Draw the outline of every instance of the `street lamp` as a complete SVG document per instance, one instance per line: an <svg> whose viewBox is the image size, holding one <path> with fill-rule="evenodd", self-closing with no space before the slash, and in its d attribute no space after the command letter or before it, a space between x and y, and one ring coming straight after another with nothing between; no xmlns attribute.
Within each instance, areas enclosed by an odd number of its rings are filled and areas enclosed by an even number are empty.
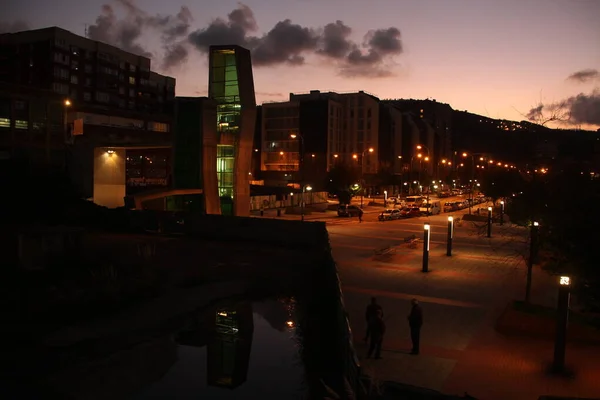
<svg viewBox="0 0 600 400"><path fill-rule="evenodd" d="M365 155L368 151L368 153L372 153L374 152L374 148L367 148L369 149L365 150L361 153L361 186L362 184L361 193L361 202L360 204L361 208L363 207L364 189L365 184L364 179L364 165ZM358 154L353 154L353 158L356 159L358 158Z"/></svg>
<svg viewBox="0 0 600 400"><path fill-rule="evenodd" d="M305 191L312 191L312 187L309 185L303 185L302 188L301 208L301 221L304 221L304 217L305 201Z"/></svg>
<svg viewBox="0 0 600 400"><path fill-rule="evenodd" d="M422 268L422 272L426 273L427 271L428 273L429 252L430 242L430 224L425 223L424 226L424 239L423 249Z"/></svg>
<svg viewBox="0 0 600 400"><path fill-rule="evenodd" d="M452 254L452 246L453 236L454 226L453 217L449 215L448 219L448 223L447 242L447 256L451 256Z"/></svg>
<svg viewBox="0 0 600 400"><path fill-rule="evenodd" d="M566 336L567 332L569 313L571 278L568 276L560 276L559 281L559 289L557 309L557 315L555 341L554 352L554 356L552 366L552 372L557 373L563 373L565 369Z"/></svg>
<svg viewBox="0 0 600 400"><path fill-rule="evenodd" d="M469 200L469 214L472 214L473 193L475 177L475 156L481 156L480 159L482 162L484 159L485 154L481 153L471 153L471 159L472 163L471 170L471 180ZM469 156L469 154L465 152L463 152L461 156L465 158ZM463 164L460 165L463 166Z"/></svg>
<svg viewBox="0 0 600 400"><path fill-rule="evenodd" d="M490 238L491 238L492 217L492 207L488 207L488 216L487 233L487 237Z"/></svg>
<svg viewBox="0 0 600 400"><path fill-rule="evenodd" d="M504 209L505 205L504 201L500 201L500 225L503 225L504 219Z"/></svg>
<svg viewBox="0 0 600 400"><path fill-rule="evenodd" d="M305 153L304 144L304 139L302 135L298 133L294 133L290 134L290 139L294 139L298 138L300 139L299 160L299 164L298 169L300 177L299 182L302 186L304 182L304 151Z"/></svg>
<svg viewBox="0 0 600 400"><path fill-rule="evenodd" d="M529 255L527 261L526 289L525 302L528 303L530 302L531 289L532 281L532 273L534 261L537 256L537 245L539 230L539 223L535 221L531 223L530 232Z"/></svg>

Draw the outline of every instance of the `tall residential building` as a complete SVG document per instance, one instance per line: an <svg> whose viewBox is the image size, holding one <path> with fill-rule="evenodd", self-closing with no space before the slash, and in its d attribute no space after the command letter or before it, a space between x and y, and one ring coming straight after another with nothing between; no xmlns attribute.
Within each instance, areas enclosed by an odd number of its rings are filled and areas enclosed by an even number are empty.
<svg viewBox="0 0 600 400"><path fill-rule="evenodd" d="M252 164L253 144L256 116L256 104L250 51L239 46L210 46L209 61L209 96L216 104L216 118L214 122L217 126L216 149L216 158L217 188L220 201L220 209L222 214L242 216L249 216L250 194L250 181ZM207 205L210 200L207 196Z"/></svg>
<svg viewBox="0 0 600 400"><path fill-rule="evenodd" d="M338 162L342 162L350 165L357 164L365 174L375 174L378 169L379 150L378 146L379 132L379 99L363 91L339 94L332 92L322 93L316 89L306 94L290 94L290 100L300 102L322 99L328 99L332 101L329 110L329 124L327 134L327 154L328 170ZM372 148L373 152L368 151Z"/></svg>
<svg viewBox="0 0 600 400"><path fill-rule="evenodd" d="M61 97L52 91L37 89L25 86L0 82L0 159L21 159L38 166L63 169L66 161L65 144L64 108Z"/></svg>
<svg viewBox="0 0 600 400"><path fill-rule="evenodd" d="M453 128L453 110L449 105L432 100L396 99L398 100L385 100L384 102L395 107L403 112L410 113L414 119L423 120L433 129L433 139L427 136L420 138L432 145L429 149L431 158L434 160L451 159L454 150L452 140Z"/></svg>
<svg viewBox="0 0 600 400"><path fill-rule="evenodd" d="M366 175L374 175L383 167L396 174L401 173L403 167L401 154L402 150L402 113L392 106L381 108L379 98L361 91L352 93L321 92L315 89L309 93L299 94L291 93L288 102L262 104L262 115L261 176L268 185L300 185L301 182L317 186L324 185L327 172L338 163L354 166Z"/></svg>
<svg viewBox="0 0 600 400"><path fill-rule="evenodd" d="M402 154L403 146L403 116L401 112L393 107L380 102L379 117L379 157L380 167L386 169L396 175L403 175L405 159Z"/></svg>
<svg viewBox="0 0 600 400"><path fill-rule="evenodd" d="M48 28L0 35L0 82L7 82L38 89L52 91L57 94L56 105L64 111L64 128L69 169L72 178L86 197L93 196L94 149L100 147L120 147L132 150L154 147L150 153L137 154L127 160L127 187L133 191L168 185L170 180L170 157L172 106L175 94L175 79L152 72L150 59L124 51L115 47L79 36L60 28ZM31 134L35 124L28 128Z"/></svg>
<svg viewBox="0 0 600 400"><path fill-rule="evenodd" d="M300 96L299 100L295 100L279 103L266 103L262 105L261 144L261 177L267 185L274 186L287 185L299 187L302 183L320 188L325 184L326 173L332 164L329 160L334 158L330 142L340 145L343 113L342 105L330 96L312 92L313 96L309 97ZM297 96L291 93L290 98Z"/></svg>

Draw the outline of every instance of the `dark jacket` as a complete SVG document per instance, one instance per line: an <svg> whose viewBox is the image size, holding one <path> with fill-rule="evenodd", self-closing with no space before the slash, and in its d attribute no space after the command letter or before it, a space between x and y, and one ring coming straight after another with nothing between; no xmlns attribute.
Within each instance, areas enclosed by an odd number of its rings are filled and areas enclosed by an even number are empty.
<svg viewBox="0 0 600 400"><path fill-rule="evenodd" d="M373 318L377 316L377 311L380 310L382 311L382 316L383 314L382 307L378 304L374 304L372 303L367 306L365 316L366 321L368 322Z"/></svg>
<svg viewBox="0 0 600 400"><path fill-rule="evenodd" d="M423 316L421 307L418 304L413 306L410 313L408 317L409 324L411 328L419 328L422 326L423 322Z"/></svg>
<svg viewBox="0 0 600 400"><path fill-rule="evenodd" d="M371 338L376 341L378 340L382 340L385 333L386 328L385 323L382 318L374 317L369 322L369 326Z"/></svg>

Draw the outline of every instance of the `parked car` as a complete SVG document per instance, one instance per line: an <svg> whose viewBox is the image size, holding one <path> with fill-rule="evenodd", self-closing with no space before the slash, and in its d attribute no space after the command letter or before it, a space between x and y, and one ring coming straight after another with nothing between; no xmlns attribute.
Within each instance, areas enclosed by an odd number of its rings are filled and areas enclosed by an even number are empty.
<svg viewBox="0 0 600 400"><path fill-rule="evenodd" d="M421 204L419 208L422 214L429 215L436 215L440 213L441 211L440 202L438 201L433 201L433 202Z"/></svg>
<svg viewBox="0 0 600 400"><path fill-rule="evenodd" d="M401 218L400 217L400 210L398 209L388 209L384 211L378 216L379 221L393 220Z"/></svg>
<svg viewBox="0 0 600 400"><path fill-rule="evenodd" d="M421 216L421 212L419 208L420 207L405 207L407 208L403 208L400 212L401 217L405 218L416 217Z"/></svg>
<svg viewBox="0 0 600 400"><path fill-rule="evenodd" d="M341 217L357 217L362 211L363 210L359 207L354 205L341 205L338 209L338 216Z"/></svg>

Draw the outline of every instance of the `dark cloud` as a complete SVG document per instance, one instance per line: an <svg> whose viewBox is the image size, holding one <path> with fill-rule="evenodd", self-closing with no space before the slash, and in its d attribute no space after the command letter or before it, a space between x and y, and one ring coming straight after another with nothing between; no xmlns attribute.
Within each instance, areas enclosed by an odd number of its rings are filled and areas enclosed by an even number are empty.
<svg viewBox="0 0 600 400"><path fill-rule="evenodd" d="M304 63L304 53L314 51L317 47L319 36L312 29L295 24L288 19L277 23L267 34L255 42L255 46L252 47L253 64L258 66L279 64L286 63L299 65Z"/></svg>
<svg viewBox="0 0 600 400"><path fill-rule="evenodd" d="M250 49L253 57L253 64L257 66L268 66L285 64L300 65L305 62L305 56L315 54L338 63L341 73L347 76L357 76L380 77L389 76L393 74L389 69L392 57L402 52L400 31L395 27L373 30L367 33L361 45L351 40L352 29L341 21L332 22L321 28L306 27L293 23L289 18L279 22L263 36L252 36L258 29L253 11L246 5L240 3L238 7L227 15L227 19L217 18L204 28L199 29L189 34L189 40L200 52L206 52L210 45L236 44Z"/></svg>
<svg viewBox="0 0 600 400"><path fill-rule="evenodd" d="M13 21L9 22L5 21L0 21L0 33L12 33L16 32L23 31L30 29L29 24L24 21L20 20L16 20L18 21Z"/></svg>
<svg viewBox="0 0 600 400"><path fill-rule="evenodd" d="M191 12L186 6L182 7L176 15L151 15L140 8L134 0L115 0L111 3L102 5L101 13L96 19L95 23L88 27L88 34L89 38L110 44L132 53L149 57L153 57L152 53L143 47L139 42L146 31L150 30L159 33L165 48L164 60L162 60L163 68L170 68L186 60L188 54L187 43L180 40L188 35L191 23L193 19ZM124 15L121 19L116 11L120 9Z"/></svg>
<svg viewBox="0 0 600 400"><path fill-rule="evenodd" d="M166 47L165 52L163 59L162 66L163 69L168 70L187 61L188 56L189 52L188 48L185 43L175 43L177 44L170 45Z"/></svg>
<svg viewBox="0 0 600 400"><path fill-rule="evenodd" d="M205 28L194 31L189 36L190 42L199 50L206 53L211 45L221 45L234 44L246 47L249 47L253 39L246 35L257 30L258 28L253 12L247 5L239 4L238 8L229 13L226 20L219 18L215 19Z"/></svg>
<svg viewBox="0 0 600 400"><path fill-rule="evenodd" d="M588 82L600 78L600 73L598 70L594 69L585 69L576 72L570 75L567 79L568 80L576 81L582 83Z"/></svg>
<svg viewBox="0 0 600 400"><path fill-rule="evenodd" d="M576 96L567 99L566 103L569 108L572 122L578 124L585 124L600 125L600 90L597 89L588 95L582 93Z"/></svg>
<svg viewBox="0 0 600 400"><path fill-rule="evenodd" d="M545 104L541 103L530 109L526 116L531 121L543 124L550 122L556 122L569 123L575 125L585 124L596 125L600 125L600 89L595 89L592 93L588 94L581 93L558 102Z"/></svg>
<svg viewBox="0 0 600 400"><path fill-rule="evenodd" d="M323 30L323 34L321 38L322 43L320 53L335 59L344 59L352 49L354 44L349 38L352 32L351 28L343 23L343 22L339 20L334 23L330 23L325 26Z"/></svg>

